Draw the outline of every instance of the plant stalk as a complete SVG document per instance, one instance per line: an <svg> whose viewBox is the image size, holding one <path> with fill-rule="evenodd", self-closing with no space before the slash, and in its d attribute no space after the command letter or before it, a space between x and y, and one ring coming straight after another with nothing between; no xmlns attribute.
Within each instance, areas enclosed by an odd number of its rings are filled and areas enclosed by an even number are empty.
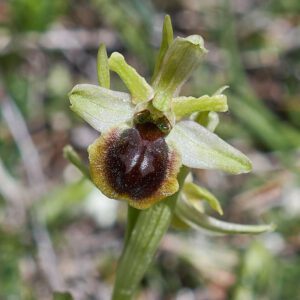
<svg viewBox="0 0 300 300"><path fill-rule="evenodd" d="M182 187L189 170L183 166L178 176L179 188L178 192L159 203L146 210L140 212L131 234L128 238L127 243L124 248L117 270L115 283L112 300L132 300L138 286L149 266L162 238L169 227L173 214L178 196ZM131 222L127 224L130 226Z"/></svg>

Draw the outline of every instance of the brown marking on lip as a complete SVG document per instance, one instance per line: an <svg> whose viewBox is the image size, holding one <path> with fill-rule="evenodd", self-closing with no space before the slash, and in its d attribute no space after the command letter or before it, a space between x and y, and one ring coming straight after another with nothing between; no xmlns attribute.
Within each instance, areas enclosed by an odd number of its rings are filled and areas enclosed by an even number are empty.
<svg viewBox="0 0 300 300"><path fill-rule="evenodd" d="M111 198L122 200L127 200L132 206L142 209L146 208L168 196L176 192L178 188L178 183L176 178L180 165L180 158L177 152L169 147L164 139L164 135L153 123L138 124L132 128L116 128L106 133L100 137L90 146L89 151L91 176L94 182L104 194Z"/></svg>
<svg viewBox="0 0 300 300"><path fill-rule="evenodd" d="M165 178L168 161L168 147L160 132L154 124L150 123L140 124L133 128L126 129L121 135L118 140L111 144L106 156L106 173L112 188L121 194L126 194L131 198L137 200L150 196L158 189Z"/></svg>

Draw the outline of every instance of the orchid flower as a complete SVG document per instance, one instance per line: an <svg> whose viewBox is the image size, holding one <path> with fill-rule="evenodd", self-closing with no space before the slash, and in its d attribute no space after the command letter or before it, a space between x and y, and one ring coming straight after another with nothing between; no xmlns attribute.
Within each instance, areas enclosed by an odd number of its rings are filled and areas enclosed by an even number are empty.
<svg viewBox="0 0 300 300"><path fill-rule="evenodd" d="M222 209L219 202L210 192L190 181L184 182L190 169L216 169L232 174L248 173L252 168L250 160L243 154L220 138L213 132L218 123L218 112L228 111L227 98L223 91L228 87L222 87L213 95L203 95L199 97L187 96L179 96L181 87L200 63L207 51L204 46L204 42L200 35L192 35L185 38L179 37L173 39L173 32L170 17L166 16L163 29L162 41L150 85L119 53L114 51L108 58L104 45L99 48L97 60L99 85L83 84L76 85L69 94L71 109L101 134L88 148L89 158L89 176L92 181L108 198L128 201L128 234L120 263L118 268L113 299L132 299L133 294L173 217L177 215L187 226L204 228L215 232L226 233L258 233L273 229L271 225L250 225L232 224L217 220L205 214L203 203L206 202L221 215ZM110 72L116 72L128 89L128 93L110 90ZM70 159L76 165L80 165L75 154Z"/></svg>
<svg viewBox="0 0 300 300"><path fill-rule="evenodd" d="M88 148L92 181L109 198L128 201L131 206L140 209L145 209L173 194L178 190L178 183L176 178L181 165L191 168L210 169L218 169L234 174L244 173L251 170L251 162L245 155L228 144L211 131L188 117L195 113L212 111L221 112L228 110L226 97L222 92L211 96L192 97L178 96L181 87L193 70L198 66L202 57L207 51L204 47L203 39L199 36L195 35L185 38L177 38L169 42L169 46L160 62L151 85L132 67L127 64L121 53L113 52L107 61L102 47L98 56L100 68L99 81L102 86L86 84L80 84L74 87L70 94L71 109L81 116L84 120L101 133L100 137ZM109 70L116 72L121 78L131 93L117 92L109 89Z"/></svg>

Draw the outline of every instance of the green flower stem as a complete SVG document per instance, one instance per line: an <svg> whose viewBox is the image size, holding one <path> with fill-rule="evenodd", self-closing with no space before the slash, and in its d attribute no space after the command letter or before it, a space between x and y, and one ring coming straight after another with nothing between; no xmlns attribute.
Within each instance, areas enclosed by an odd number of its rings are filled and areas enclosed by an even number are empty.
<svg viewBox="0 0 300 300"><path fill-rule="evenodd" d="M178 192L159 203L146 210L141 211L126 246L123 251L117 270L116 279L112 299L115 300L128 300L132 299L140 282L148 268L163 236L169 227L175 207L176 201L189 170L183 166L178 176L178 179L180 187Z"/></svg>
<svg viewBox="0 0 300 300"><path fill-rule="evenodd" d="M124 243L124 250L128 242L135 225L139 216L139 214L141 211L129 205L128 204L127 219L127 223L125 236Z"/></svg>

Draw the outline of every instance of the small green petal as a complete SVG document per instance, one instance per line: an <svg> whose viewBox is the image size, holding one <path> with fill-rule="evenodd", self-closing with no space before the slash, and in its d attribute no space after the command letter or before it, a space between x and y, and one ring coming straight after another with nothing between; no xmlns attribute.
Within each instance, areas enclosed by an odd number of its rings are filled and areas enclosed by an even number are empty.
<svg viewBox="0 0 300 300"><path fill-rule="evenodd" d="M164 21L162 35L162 39L160 49L157 57L153 75L153 81L154 81L160 68L166 52L173 40L173 30L170 16L168 15L166 15Z"/></svg>
<svg viewBox="0 0 300 300"><path fill-rule="evenodd" d="M199 112L195 118L194 121L207 128L209 131L214 132L219 123L219 118L218 113L217 113L213 111L209 112L207 111L205 112Z"/></svg>
<svg viewBox="0 0 300 300"><path fill-rule="evenodd" d="M250 161L246 156L236 149L228 144L212 132L193 121L181 121L175 125L166 139L168 143L173 143L180 152L182 157L183 164L191 168L212 169L218 169L229 173L236 174L248 172L251 170L252 166Z"/></svg>
<svg viewBox="0 0 300 300"><path fill-rule="evenodd" d="M194 205L190 205L187 201L181 198L176 205L176 215L181 218L184 222L197 229L205 229L215 233L232 234L259 234L265 232L274 230L275 226L273 224L257 225L250 225L236 224L218 220L205 214L197 209Z"/></svg>
<svg viewBox="0 0 300 300"><path fill-rule="evenodd" d="M86 84L79 84L74 87L70 93L69 97L71 104L71 109L75 112L94 128L101 132L105 131L110 128L126 122L132 119L134 109L131 103L129 94L117 92L94 85Z"/></svg>
<svg viewBox="0 0 300 300"><path fill-rule="evenodd" d="M223 215L223 211L221 206L217 198L211 193L206 189L195 184L191 182L189 182L184 184L184 186L183 190L187 197L187 198L195 200L205 200L211 207L213 209L219 213L221 215Z"/></svg>
<svg viewBox="0 0 300 300"><path fill-rule="evenodd" d="M200 112L193 117L194 121L207 128L209 131L214 132L219 123L219 118L218 114L214 111L203 111L201 112ZM230 86L224 86L220 88L213 94L212 98L217 97L223 96L226 97L226 107L227 105L227 97L222 93ZM228 106L226 110L227 112L228 108Z"/></svg>
<svg viewBox="0 0 300 300"><path fill-rule="evenodd" d="M106 48L104 44L103 44L101 45L100 45L97 56L97 67L98 81L100 86L109 89L110 87L110 75L109 70L107 53Z"/></svg>
<svg viewBox="0 0 300 300"><path fill-rule="evenodd" d="M218 95L224 94L223 93L224 91L230 87L228 85L224 85L226 86L223 86L216 91L213 95L213 96Z"/></svg>
<svg viewBox="0 0 300 300"><path fill-rule="evenodd" d="M129 90L131 94L132 98L132 102L135 104L146 101L150 100L153 96L153 89L146 81L143 77L139 75L135 69L129 65L127 63L122 55L117 52L113 52L109 59L109 65L110 69L118 74L125 84Z"/></svg>
<svg viewBox="0 0 300 300"><path fill-rule="evenodd" d="M174 113L178 119L195 112L208 111L224 112L228 110L227 99L226 95L220 94L219 95L211 96L205 95L201 97L197 98L191 97L177 97L172 99Z"/></svg>
<svg viewBox="0 0 300 300"><path fill-rule="evenodd" d="M197 35L193 35L186 38L181 38L179 37L174 40L169 47L165 55L159 71L153 83L155 94L153 102L154 107L161 111L166 111L170 108L171 100L174 94L188 78L193 71L200 63L202 55L207 51L204 47L203 38Z"/></svg>

